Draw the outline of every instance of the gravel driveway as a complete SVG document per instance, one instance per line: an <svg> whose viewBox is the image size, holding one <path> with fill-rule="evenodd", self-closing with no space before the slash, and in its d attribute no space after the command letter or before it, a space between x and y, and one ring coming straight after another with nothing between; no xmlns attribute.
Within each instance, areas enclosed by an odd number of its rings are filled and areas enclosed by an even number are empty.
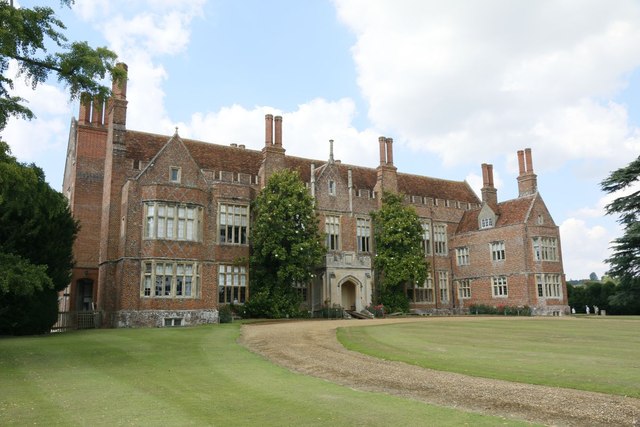
<svg viewBox="0 0 640 427"><path fill-rule="evenodd" d="M336 339L337 327L361 326L392 323L451 320L457 318L432 318L422 319L410 318L404 319L289 321L284 322L243 324L240 342L254 352L262 355L271 361L294 371L313 376L356 389L388 393L439 405L509 418L521 419L551 425L590 426L615 425L640 427L640 399L567 389L472 377L458 374L425 369L403 363L383 360L346 350Z"/></svg>

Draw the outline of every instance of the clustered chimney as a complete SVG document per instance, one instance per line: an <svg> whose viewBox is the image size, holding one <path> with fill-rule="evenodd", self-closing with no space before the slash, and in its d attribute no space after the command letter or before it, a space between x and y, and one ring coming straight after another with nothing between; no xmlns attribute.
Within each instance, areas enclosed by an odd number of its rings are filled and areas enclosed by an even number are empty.
<svg viewBox="0 0 640 427"><path fill-rule="evenodd" d="M381 135L378 140L379 140L380 158L380 165L388 165L393 166L393 148L392 146L393 142L393 138L387 138Z"/></svg>
<svg viewBox="0 0 640 427"><path fill-rule="evenodd" d="M85 92L81 97L78 119L79 124L84 125L104 126L108 124L108 115L112 113L113 106L116 101L120 101L124 104L123 111L126 116L126 99L127 83L126 78L122 82L112 81L112 98L108 101L99 101L90 97ZM119 63L115 66L127 72L128 70L127 65L123 63ZM125 121L127 117L118 117L115 122Z"/></svg>
<svg viewBox="0 0 640 427"><path fill-rule="evenodd" d="M517 153L518 157L519 173L517 180L518 181L519 197L531 195L537 193L537 177L533 170L532 157L531 148L527 148L524 150L519 150Z"/></svg>
<svg viewBox="0 0 640 427"><path fill-rule="evenodd" d="M270 176L275 172L285 167L285 150L282 143L282 117L269 114L265 114L265 145L262 151L263 157L263 161L258 174L260 178L260 186L264 187Z"/></svg>
<svg viewBox="0 0 640 427"><path fill-rule="evenodd" d="M494 185L493 170L493 165L484 163L481 166L482 168L483 186L481 190L482 201L488 204L494 208L494 210L497 205L497 190Z"/></svg>
<svg viewBox="0 0 640 427"><path fill-rule="evenodd" d="M265 114L265 147L277 147L282 148L282 116L274 116L270 114Z"/></svg>

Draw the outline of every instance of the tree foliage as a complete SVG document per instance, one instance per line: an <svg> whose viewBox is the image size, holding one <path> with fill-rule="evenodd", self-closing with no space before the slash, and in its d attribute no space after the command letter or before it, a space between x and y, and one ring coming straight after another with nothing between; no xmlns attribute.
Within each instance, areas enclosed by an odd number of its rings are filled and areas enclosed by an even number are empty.
<svg viewBox="0 0 640 427"><path fill-rule="evenodd" d="M640 190L638 186L640 179L640 156L628 165L612 172L601 184L603 190L608 193L613 193L617 191L628 189L637 189L630 194L615 198L606 208L607 214L618 216L618 221L623 227L623 235L613 241L613 255L606 260L610 265L609 274L619 279L619 283L616 294L611 297L612 303L626 308L629 312L640 313Z"/></svg>
<svg viewBox="0 0 640 427"><path fill-rule="evenodd" d="M378 275L376 280L380 302L384 304L388 312L399 311L408 311L409 302L406 292L407 285L412 284L423 285L427 276L427 266L422 245L422 228L418 215L412 207L404 205L402 196L390 193L384 193L382 201L382 208L378 211L371 214L373 219L376 250L374 266Z"/></svg>
<svg viewBox="0 0 640 427"><path fill-rule="evenodd" d="M7 143L0 142L0 334L26 334L47 332L56 319L57 307L56 293L68 285L73 264L72 248L79 226L72 217L67 201L62 194L52 189L46 182L43 171L34 165L23 165L11 156Z"/></svg>
<svg viewBox="0 0 640 427"><path fill-rule="evenodd" d="M282 170L273 174L252 205L254 220L251 228L250 239L252 246L250 261L250 295L244 309L253 317L281 318L286 316L295 317L300 315L300 297L293 285L297 283L306 284L310 282L316 269L321 263L325 250L318 227L318 219L314 209L313 200L297 172Z"/></svg>
<svg viewBox="0 0 640 427"><path fill-rule="evenodd" d="M110 94L110 89L99 82L107 76L119 83L126 79L126 70L115 66L116 54L103 47L93 49L85 42L69 42L63 33L66 28L50 7L19 8L5 0L0 0L0 130L4 129L9 118L13 116L29 119L34 117L33 112L24 104L25 100L19 97L10 95L10 91L13 87L13 76L6 76L10 61L14 59L18 68L18 74L23 76L35 90L37 85L46 81L50 74L56 75L59 82L66 84L72 100L82 96L92 97L100 101L107 99ZM53 53L47 53L47 46L53 45L57 51ZM61 4L71 5L74 0L61 0Z"/></svg>

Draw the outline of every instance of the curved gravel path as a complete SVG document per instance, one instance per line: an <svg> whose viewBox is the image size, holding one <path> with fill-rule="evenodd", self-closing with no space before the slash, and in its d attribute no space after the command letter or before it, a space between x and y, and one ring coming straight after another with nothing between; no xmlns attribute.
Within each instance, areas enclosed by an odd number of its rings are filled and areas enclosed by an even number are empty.
<svg viewBox="0 0 640 427"><path fill-rule="evenodd" d="M509 418L522 419L550 425L588 426L616 425L640 427L640 399L560 388L541 386L467 376L459 374L425 369L403 363L378 359L345 349L336 339L337 327L361 326L399 322L440 321L438 318L418 319L403 319L289 321L278 323L259 323L243 325L240 342L251 350L282 366L294 371L324 379L356 389L388 393L439 405ZM443 318L449 321L453 318Z"/></svg>

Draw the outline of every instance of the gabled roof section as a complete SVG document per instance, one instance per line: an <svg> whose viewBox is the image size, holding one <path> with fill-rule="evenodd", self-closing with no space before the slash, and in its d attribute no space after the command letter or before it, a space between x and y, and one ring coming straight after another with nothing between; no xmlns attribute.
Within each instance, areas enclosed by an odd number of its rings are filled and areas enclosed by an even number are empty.
<svg viewBox="0 0 640 427"><path fill-rule="evenodd" d="M260 151L236 147L219 145L195 140L180 138L200 169L219 170L257 175L262 161L262 155ZM127 157L136 160L147 162L154 158L170 138L166 136L135 131L127 131L126 136Z"/></svg>
<svg viewBox="0 0 640 427"><path fill-rule="evenodd" d="M495 227L518 224L522 224L526 222L530 210L536 197L536 194L519 198L506 201L498 204L498 219Z"/></svg>
<svg viewBox="0 0 640 427"><path fill-rule="evenodd" d="M532 195L502 202L497 205L497 218L495 227L499 227L517 224L523 224L527 221L530 210L537 197L537 193ZM460 234L479 230L478 219L481 208L466 211L457 227L456 234Z"/></svg>

